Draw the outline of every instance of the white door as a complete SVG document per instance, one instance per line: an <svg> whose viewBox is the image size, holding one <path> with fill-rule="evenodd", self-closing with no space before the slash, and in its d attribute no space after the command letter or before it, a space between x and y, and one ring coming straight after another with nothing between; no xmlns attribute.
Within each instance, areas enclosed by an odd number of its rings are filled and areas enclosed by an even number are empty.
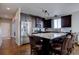
<svg viewBox="0 0 79 59"><path fill-rule="evenodd" d="M3 22L5 23L1 23L0 26L0 38L7 38L5 39L10 38L10 23L9 23Z"/></svg>

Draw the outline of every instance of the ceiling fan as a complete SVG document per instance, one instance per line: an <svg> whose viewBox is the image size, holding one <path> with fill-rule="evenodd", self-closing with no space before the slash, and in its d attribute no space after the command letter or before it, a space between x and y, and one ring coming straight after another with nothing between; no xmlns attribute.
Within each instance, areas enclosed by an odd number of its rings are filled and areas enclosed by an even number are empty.
<svg viewBox="0 0 79 59"><path fill-rule="evenodd" d="M46 9L43 9L42 11L44 14L46 20L51 19L57 18L61 16L58 15L55 15L51 17L49 13Z"/></svg>

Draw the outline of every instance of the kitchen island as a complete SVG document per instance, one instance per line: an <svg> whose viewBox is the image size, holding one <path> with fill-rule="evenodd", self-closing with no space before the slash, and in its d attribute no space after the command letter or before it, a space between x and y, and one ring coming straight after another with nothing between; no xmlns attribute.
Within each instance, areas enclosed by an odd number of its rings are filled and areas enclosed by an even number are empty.
<svg viewBox="0 0 79 59"><path fill-rule="evenodd" d="M33 37L38 37L35 39L39 40L42 40L42 50L43 54L41 55L49 55L51 51L52 47L51 49L51 43L54 42L59 43L61 41L62 37L65 37L66 33L36 33L38 34L34 34L30 35ZM40 39L38 39L38 38L39 38Z"/></svg>

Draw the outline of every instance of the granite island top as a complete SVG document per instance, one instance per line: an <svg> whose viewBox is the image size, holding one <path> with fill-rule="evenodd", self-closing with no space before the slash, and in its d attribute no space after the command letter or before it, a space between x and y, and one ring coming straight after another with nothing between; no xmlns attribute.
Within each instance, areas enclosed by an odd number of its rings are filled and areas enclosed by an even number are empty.
<svg viewBox="0 0 79 59"><path fill-rule="evenodd" d="M66 33L36 33L38 34L33 34L31 35L36 36L48 39L53 39L59 37L66 35Z"/></svg>
<svg viewBox="0 0 79 59"><path fill-rule="evenodd" d="M52 31L43 31L39 32L33 32L32 34L44 33L70 33L68 32L64 32Z"/></svg>

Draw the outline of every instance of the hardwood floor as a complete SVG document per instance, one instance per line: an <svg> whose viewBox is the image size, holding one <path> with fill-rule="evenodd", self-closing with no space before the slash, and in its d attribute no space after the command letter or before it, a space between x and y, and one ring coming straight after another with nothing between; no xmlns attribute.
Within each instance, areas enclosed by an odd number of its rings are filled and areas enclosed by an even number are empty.
<svg viewBox="0 0 79 59"><path fill-rule="evenodd" d="M79 55L79 45L75 44L73 52L72 51L71 55Z"/></svg>
<svg viewBox="0 0 79 59"><path fill-rule="evenodd" d="M19 46L15 43L14 39L4 39L6 40L2 40L2 44L0 48L0 55L30 55L30 49L31 51L30 47L30 44L27 44ZM75 45L73 52L72 51L71 55L79 55L79 46L77 45Z"/></svg>
<svg viewBox="0 0 79 59"><path fill-rule="evenodd" d="M13 39L5 39L7 40L3 40L2 43L1 47L0 48L0 55L25 55L23 54L29 55L30 53L30 45L29 44L18 46Z"/></svg>

